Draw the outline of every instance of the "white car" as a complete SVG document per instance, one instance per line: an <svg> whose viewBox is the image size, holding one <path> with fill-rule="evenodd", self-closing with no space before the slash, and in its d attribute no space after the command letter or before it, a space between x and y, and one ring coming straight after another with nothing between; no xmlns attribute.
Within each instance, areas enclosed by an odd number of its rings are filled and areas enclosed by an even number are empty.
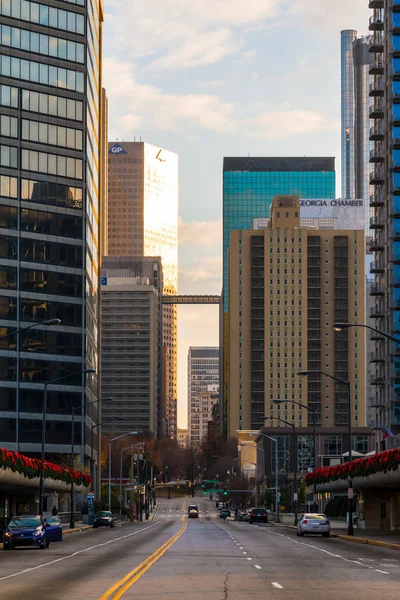
<svg viewBox="0 0 400 600"><path fill-rule="evenodd" d="M323 537L330 537L330 523L328 519L324 514L312 513L305 513L299 521L297 525L297 536L303 536L306 534L319 534Z"/></svg>

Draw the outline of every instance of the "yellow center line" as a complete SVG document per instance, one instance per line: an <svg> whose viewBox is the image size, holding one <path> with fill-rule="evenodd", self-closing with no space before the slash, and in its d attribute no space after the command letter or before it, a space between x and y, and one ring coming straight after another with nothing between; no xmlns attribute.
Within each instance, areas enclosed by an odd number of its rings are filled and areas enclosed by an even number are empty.
<svg viewBox="0 0 400 600"><path fill-rule="evenodd" d="M187 509L187 502L185 497L183 505L183 510L186 511Z"/></svg>
<svg viewBox="0 0 400 600"><path fill-rule="evenodd" d="M187 522L186 518L182 517L183 522L181 527L177 533L173 535L173 536L137 567L130 572L107 591L99 600L119 600L126 591L158 560L162 557L167 550L178 540L185 531L187 526Z"/></svg>

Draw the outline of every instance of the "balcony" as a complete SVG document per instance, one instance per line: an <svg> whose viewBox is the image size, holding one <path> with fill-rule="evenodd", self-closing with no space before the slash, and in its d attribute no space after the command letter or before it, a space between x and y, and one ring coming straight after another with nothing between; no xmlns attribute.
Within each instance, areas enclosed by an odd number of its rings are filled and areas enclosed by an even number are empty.
<svg viewBox="0 0 400 600"><path fill-rule="evenodd" d="M384 379L383 377L373 376L370 381L370 385L377 386L381 386L385 384Z"/></svg>
<svg viewBox="0 0 400 600"><path fill-rule="evenodd" d="M379 58L372 61L371 61L369 69L369 74L372 75L380 75L384 73L384 63L382 59L383 58Z"/></svg>
<svg viewBox="0 0 400 600"><path fill-rule="evenodd" d="M370 158L369 162L373 163L382 162L383 162L384 158L383 151L380 146L376 146L375 148L370 151Z"/></svg>
<svg viewBox="0 0 400 600"><path fill-rule="evenodd" d="M380 80L375 82L370 83L369 88L369 96L372 97L382 97L384 94L384 86L383 81Z"/></svg>
<svg viewBox="0 0 400 600"><path fill-rule="evenodd" d="M384 138L384 129L379 126L375 126L370 128L369 135L369 139L372 141L382 141Z"/></svg>
<svg viewBox="0 0 400 600"><path fill-rule="evenodd" d="M370 219L370 228L373 229L383 229L384 227L383 217L378 216L380 217L375 216Z"/></svg>
<svg viewBox="0 0 400 600"><path fill-rule="evenodd" d="M383 19L381 14L378 11L377 13L371 16L369 20L369 30L372 31L383 31L384 25Z"/></svg>
<svg viewBox="0 0 400 600"><path fill-rule="evenodd" d="M373 319L379 319L384 318L385 314L384 308L379 302L376 306L371 308L370 311L370 317Z"/></svg>
<svg viewBox="0 0 400 600"><path fill-rule="evenodd" d="M372 9L377 9L384 8L384 0L369 0L369 8Z"/></svg>
<svg viewBox="0 0 400 600"><path fill-rule="evenodd" d="M382 185L384 182L384 173L382 169L376 169L376 170L370 172L370 184L373 185Z"/></svg>
<svg viewBox="0 0 400 600"><path fill-rule="evenodd" d="M378 352L375 351L370 354L370 362L373 363L384 363L385 361L385 359L383 353L378 351Z"/></svg>
<svg viewBox="0 0 400 600"><path fill-rule="evenodd" d="M369 292L370 296L383 296L385 293L382 285L375 284L371 286Z"/></svg>
<svg viewBox="0 0 400 600"><path fill-rule="evenodd" d="M369 340L372 341L377 342L381 342L385 341L385 338L378 332L374 332L374 331L370 333Z"/></svg>
<svg viewBox="0 0 400 600"><path fill-rule="evenodd" d="M375 261L371 263L370 268L370 273L373 274L384 273L384 266L382 262L380 261Z"/></svg>
<svg viewBox="0 0 400 600"><path fill-rule="evenodd" d="M377 32L374 36L369 46L369 52L372 53L382 53L384 50L384 46L383 35L381 32Z"/></svg>
<svg viewBox="0 0 400 600"><path fill-rule="evenodd" d="M382 207L384 204L385 203L384 198L381 194L371 194L370 197L370 207ZM371 151L371 153L373 152L375 151Z"/></svg>
<svg viewBox="0 0 400 600"><path fill-rule="evenodd" d="M379 238L375 238L375 239L370 240L368 244L368 248L370 253L383 251L384 249L384 245Z"/></svg>

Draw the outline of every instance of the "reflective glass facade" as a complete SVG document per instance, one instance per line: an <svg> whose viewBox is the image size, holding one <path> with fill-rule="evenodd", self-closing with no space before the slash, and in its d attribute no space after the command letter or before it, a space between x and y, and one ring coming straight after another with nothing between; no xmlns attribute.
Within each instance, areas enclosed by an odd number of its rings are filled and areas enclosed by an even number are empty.
<svg viewBox="0 0 400 600"><path fill-rule="evenodd" d="M25 453L40 453L43 383L67 375L65 380L48 386L48 412L50 417L46 426L46 456L71 452L71 407L96 401L98 397L97 375L82 376L79 372L87 367L98 370L99 252L100 179L99 175L102 102L101 69L103 9L101 0L80 0L57 2L50 6L38 2L0 0L0 164L0 337L43 320L58 318L62 324L51 327L38 325L28 331L0 340L0 387L1 407L10 423L6 439L0 431L0 443ZM97 402L86 409L76 411L75 450L84 465L90 457L91 425L98 422Z"/></svg>

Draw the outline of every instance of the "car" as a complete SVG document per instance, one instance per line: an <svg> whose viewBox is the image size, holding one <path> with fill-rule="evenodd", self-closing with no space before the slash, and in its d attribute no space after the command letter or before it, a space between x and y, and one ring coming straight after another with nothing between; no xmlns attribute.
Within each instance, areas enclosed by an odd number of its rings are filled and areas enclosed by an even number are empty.
<svg viewBox="0 0 400 600"><path fill-rule="evenodd" d="M240 512L238 516L237 521L249 521L249 513L245 512Z"/></svg>
<svg viewBox="0 0 400 600"><path fill-rule="evenodd" d="M229 509L225 509L225 508L220 511L219 517L225 520L226 518L231 516L231 513Z"/></svg>
<svg viewBox="0 0 400 600"><path fill-rule="evenodd" d="M50 518L48 522L39 515L23 515L13 517L8 524L3 535L3 550L9 550L21 547L28 547L44 549L48 548L51 542L55 542L62 541L62 526L59 520L54 521Z"/></svg>
<svg viewBox="0 0 400 600"><path fill-rule="evenodd" d="M252 523L257 522L268 523L268 514L266 509L264 508L252 508L249 513L249 523L252 524Z"/></svg>
<svg viewBox="0 0 400 600"><path fill-rule="evenodd" d="M218 502L217 509L219 511L220 511L224 509L224 505L221 501L219 504Z"/></svg>
<svg viewBox="0 0 400 600"><path fill-rule="evenodd" d="M94 517L93 526L94 528L98 528L100 526L108 526L112 529L115 525L115 521L114 517L111 512L111 511L104 510L104 511L97 511Z"/></svg>
<svg viewBox="0 0 400 600"><path fill-rule="evenodd" d="M198 516L199 510L197 505L189 505L188 508L188 518L198 518Z"/></svg>
<svg viewBox="0 0 400 600"><path fill-rule="evenodd" d="M324 514L320 513L307 513L302 516L297 525L297 535L302 537L306 534L320 534L324 537L330 537L330 523L328 518Z"/></svg>

